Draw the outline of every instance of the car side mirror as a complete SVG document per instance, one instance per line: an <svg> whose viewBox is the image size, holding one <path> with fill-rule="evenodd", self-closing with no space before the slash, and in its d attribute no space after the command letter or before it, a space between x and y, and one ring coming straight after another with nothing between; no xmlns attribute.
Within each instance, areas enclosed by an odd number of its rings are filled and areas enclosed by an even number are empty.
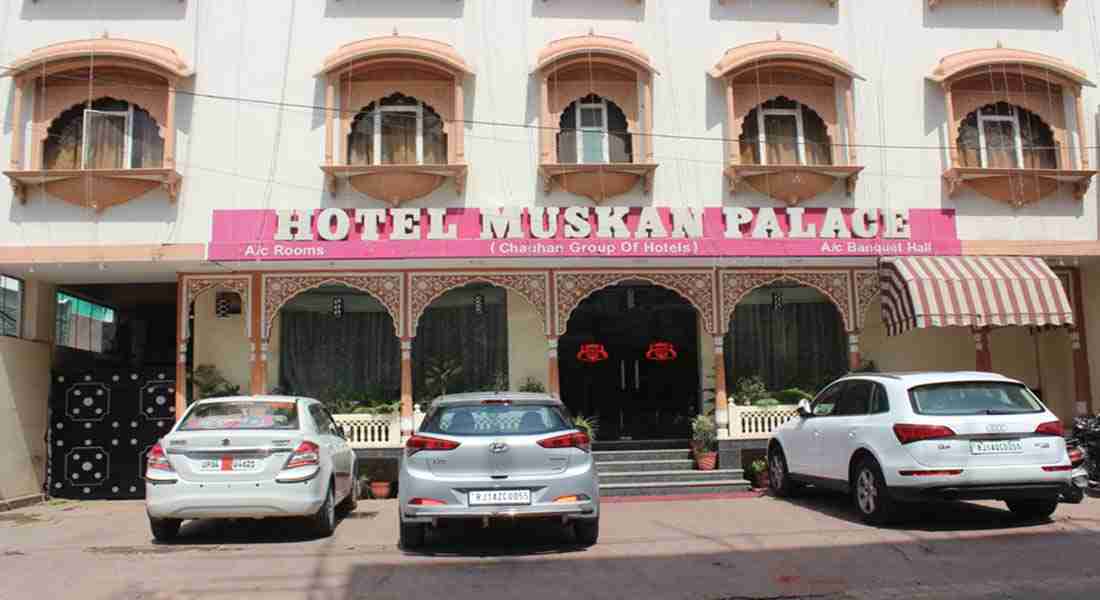
<svg viewBox="0 0 1100 600"><path fill-rule="evenodd" d="M805 418L809 418L813 416L811 404L809 400L804 399L798 402L797 409L798 413L800 417Z"/></svg>

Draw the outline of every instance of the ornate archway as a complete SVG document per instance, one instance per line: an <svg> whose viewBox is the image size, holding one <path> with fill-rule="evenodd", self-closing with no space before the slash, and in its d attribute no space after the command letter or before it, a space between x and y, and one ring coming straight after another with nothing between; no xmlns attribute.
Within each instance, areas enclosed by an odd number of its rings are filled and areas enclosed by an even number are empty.
<svg viewBox="0 0 1100 600"><path fill-rule="evenodd" d="M450 291L474 283L486 283L510 290L520 295L531 304L542 321L547 335L551 334L549 316L550 305L549 284L549 271L537 271L535 272L491 273L457 272L417 273L410 274L409 291L409 320L408 337L414 337L420 319L424 312L434 301Z"/></svg>
<svg viewBox="0 0 1100 600"><path fill-rule="evenodd" d="M721 306L720 332L724 334L728 328L729 321L738 303L749 293L755 289L775 282L790 281L816 289L830 300L839 312L845 331L852 333L859 328L854 327L852 291L852 272L847 270L723 270L719 275Z"/></svg>
<svg viewBox="0 0 1100 600"><path fill-rule="evenodd" d="M244 274L234 275L207 275L181 276L179 285L182 289L181 300L179 308L180 336L181 342L189 339L191 335L188 316L190 307L199 296L209 291L226 291L238 294L241 299L241 305L245 323L245 337L252 337L251 299L252 295L252 279L250 275Z"/></svg>
<svg viewBox="0 0 1100 600"><path fill-rule="evenodd" d="M717 314L713 283L714 272L709 270L681 271L558 271L554 272L555 337L566 333L569 318L573 311L584 299L597 291L628 280L642 280L674 291L692 304L702 318L707 332L713 334L717 333Z"/></svg>
<svg viewBox="0 0 1100 600"><path fill-rule="evenodd" d="M263 274L262 279L262 291L263 295L260 338L264 340L269 338L272 323L280 308L296 295L327 284L338 284L367 293L373 297L383 306L393 319L395 330L395 335L399 338L403 337L404 327L404 276L399 273L343 274L316 274L291 273L287 274Z"/></svg>

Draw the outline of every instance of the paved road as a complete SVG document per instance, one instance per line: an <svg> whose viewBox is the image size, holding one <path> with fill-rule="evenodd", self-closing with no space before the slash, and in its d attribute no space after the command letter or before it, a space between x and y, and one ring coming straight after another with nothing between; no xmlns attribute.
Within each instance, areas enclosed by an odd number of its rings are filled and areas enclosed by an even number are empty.
<svg viewBox="0 0 1100 600"><path fill-rule="evenodd" d="M120 600L286 598L318 600L386 599L589 598L828 598L1060 598L1097 598L1100 586L1100 498L1060 508L1053 522L1020 523L996 505L958 504L922 511L894 529L874 529L858 523L843 497L819 493L793 502L763 498L605 504L600 545L586 550L573 545L570 536L552 528L523 525L439 532L428 553L413 555L398 551L395 501L364 501L330 539L313 539L295 522L195 522L184 524L181 541L168 545L152 544L140 502L57 503L0 514L0 600L66 598Z"/></svg>

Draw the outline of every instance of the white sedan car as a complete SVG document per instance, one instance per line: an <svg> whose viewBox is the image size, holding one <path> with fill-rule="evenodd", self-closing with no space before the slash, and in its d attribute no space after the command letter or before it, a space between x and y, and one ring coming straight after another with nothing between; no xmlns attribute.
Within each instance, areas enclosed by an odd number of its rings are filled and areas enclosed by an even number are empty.
<svg viewBox="0 0 1100 600"><path fill-rule="evenodd" d="M995 374L975 372L948 373L858 374L842 378L824 389L813 401L799 404L800 415L779 427L768 447L770 485L777 496L788 496L805 483L849 491L862 517L870 523L886 523L896 514L899 504L908 501L947 500L1004 500L1012 512L1027 518L1047 518L1055 511L1061 490L1069 482L1071 467L1060 422L1023 383Z"/></svg>
<svg viewBox="0 0 1100 600"><path fill-rule="evenodd" d="M250 518L310 516L319 535L330 536L336 525L336 510L354 510L358 496L355 454L345 440L342 430L321 403L313 399L272 396L212 398L194 403L175 427L148 452L146 471L146 506L152 532L156 540L174 539L183 520L203 518Z"/></svg>

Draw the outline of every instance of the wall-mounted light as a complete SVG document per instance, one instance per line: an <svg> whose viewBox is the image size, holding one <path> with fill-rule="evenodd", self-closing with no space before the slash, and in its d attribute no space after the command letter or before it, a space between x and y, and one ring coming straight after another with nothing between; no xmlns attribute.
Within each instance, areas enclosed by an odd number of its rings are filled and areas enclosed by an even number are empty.
<svg viewBox="0 0 1100 600"><path fill-rule="evenodd" d="M241 299L239 295L233 292L217 291L215 299L215 316L219 319L224 319L232 316L241 314Z"/></svg>
<svg viewBox="0 0 1100 600"><path fill-rule="evenodd" d="M484 314L484 303L485 299L483 294L478 293L474 295L473 299L473 303L475 314L480 315Z"/></svg>
<svg viewBox="0 0 1100 600"><path fill-rule="evenodd" d="M772 292L772 309L775 311L782 311L784 306L784 300L782 292Z"/></svg>
<svg viewBox="0 0 1100 600"><path fill-rule="evenodd" d="M344 311L344 301L342 297L337 296L332 299L332 317L339 319L343 317Z"/></svg>

